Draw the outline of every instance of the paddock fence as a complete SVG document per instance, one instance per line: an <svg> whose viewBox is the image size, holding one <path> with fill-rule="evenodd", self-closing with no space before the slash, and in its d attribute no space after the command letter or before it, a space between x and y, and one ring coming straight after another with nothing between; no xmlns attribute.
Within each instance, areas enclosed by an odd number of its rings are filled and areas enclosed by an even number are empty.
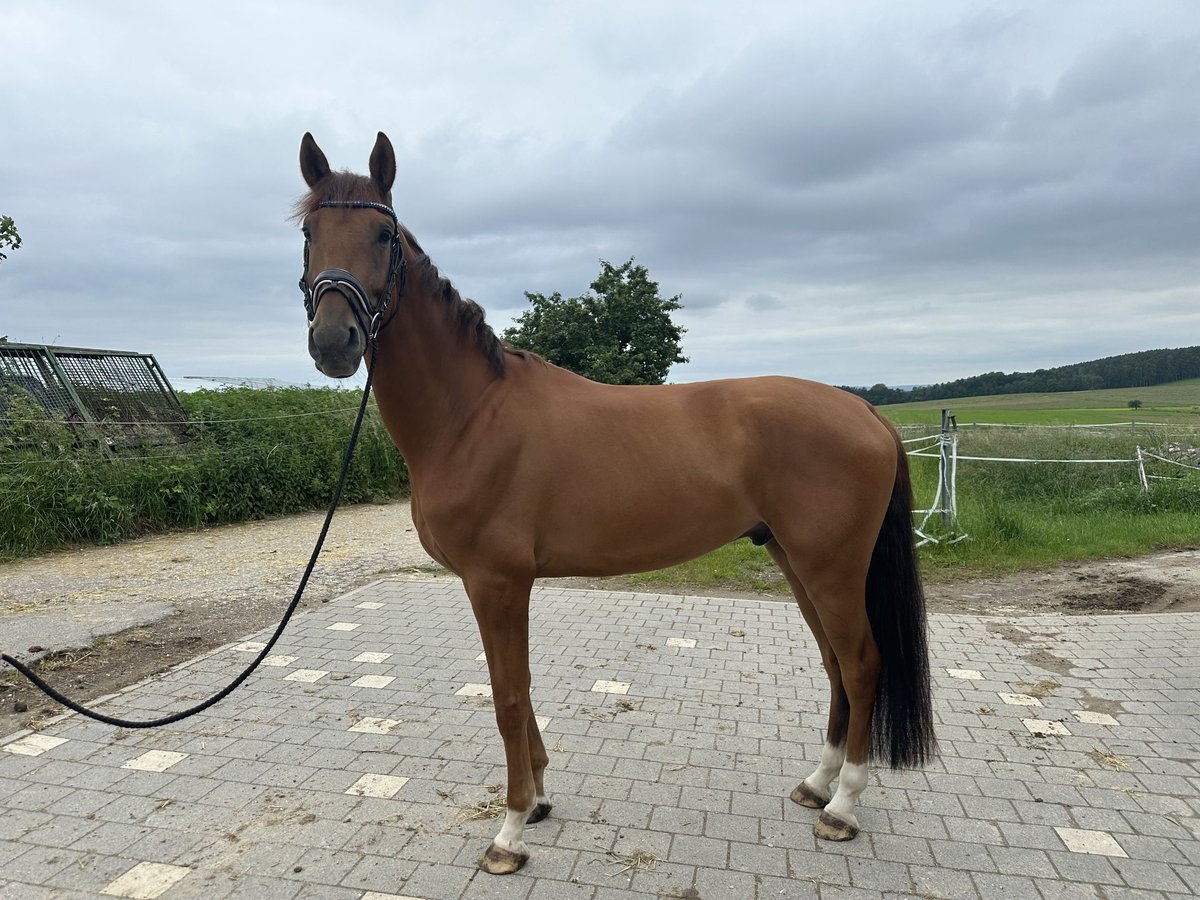
<svg viewBox="0 0 1200 900"><path fill-rule="evenodd" d="M970 538L959 524L958 498L960 463L1005 467L1012 465L1050 469L1064 478L1100 487L1133 482L1146 494L1152 491L1154 482L1176 482L1194 472L1200 472L1200 425L1141 422L1090 424L1053 424L957 423L949 409L943 409L941 426L910 425L899 426L902 436L917 431L923 432L903 439L908 457L937 460L936 486L928 507L913 511L920 518L913 527L919 544L952 544ZM1067 469L1080 466L1107 467L1106 475L1086 478L1066 477ZM987 454L987 450L1015 448L1034 451L1022 456L1012 452ZM981 449L962 453L963 444Z"/></svg>

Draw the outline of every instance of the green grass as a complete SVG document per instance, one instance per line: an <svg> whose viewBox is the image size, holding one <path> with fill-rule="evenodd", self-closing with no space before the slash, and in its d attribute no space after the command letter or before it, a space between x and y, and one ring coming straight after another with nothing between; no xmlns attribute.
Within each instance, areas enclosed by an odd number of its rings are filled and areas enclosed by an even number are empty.
<svg viewBox="0 0 1200 900"><path fill-rule="evenodd" d="M692 586L709 589L730 588L735 590L777 593L787 593L787 587L779 569L766 551L747 540L740 540L691 561L666 569L629 576L627 580L632 584L650 586L659 585Z"/></svg>

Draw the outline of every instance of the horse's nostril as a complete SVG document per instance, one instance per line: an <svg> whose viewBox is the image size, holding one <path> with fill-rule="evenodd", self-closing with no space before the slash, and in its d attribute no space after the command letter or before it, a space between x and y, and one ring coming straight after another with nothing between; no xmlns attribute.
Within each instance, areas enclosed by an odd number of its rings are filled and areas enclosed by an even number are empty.
<svg viewBox="0 0 1200 900"><path fill-rule="evenodd" d="M354 326L350 326L347 341L347 346L356 346L358 338L358 329Z"/></svg>

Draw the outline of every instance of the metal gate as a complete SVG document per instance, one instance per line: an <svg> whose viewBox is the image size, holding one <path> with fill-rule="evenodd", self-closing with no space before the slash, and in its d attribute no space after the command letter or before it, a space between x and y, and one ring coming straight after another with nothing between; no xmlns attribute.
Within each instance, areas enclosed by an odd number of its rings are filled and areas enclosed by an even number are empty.
<svg viewBox="0 0 1200 900"><path fill-rule="evenodd" d="M185 437L186 415L175 392L153 355L134 352L77 348L0 342L0 432L6 431L19 420L40 409L47 420L64 422L94 431L109 448L179 441Z"/></svg>

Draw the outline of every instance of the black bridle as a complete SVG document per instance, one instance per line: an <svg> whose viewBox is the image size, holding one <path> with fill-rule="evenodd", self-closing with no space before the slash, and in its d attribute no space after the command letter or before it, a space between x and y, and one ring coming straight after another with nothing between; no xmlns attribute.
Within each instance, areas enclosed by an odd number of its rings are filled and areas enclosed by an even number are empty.
<svg viewBox="0 0 1200 900"><path fill-rule="evenodd" d="M308 280L309 258L311 239L305 237L302 277L299 281L309 322L313 321L322 297L329 291L336 291L345 297L368 342L373 342L384 323L383 317L392 299L393 286L397 288L397 298L404 296L406 281L406 262L404 256L399 223L395 212L386 204L370 201L321 201L314 209L331 208L372 209L382 212L392 219L393 224L387 281L377 303L373 303L366 290L351 272L338 268L331 268L318 273L310 288Z"/></svg>

